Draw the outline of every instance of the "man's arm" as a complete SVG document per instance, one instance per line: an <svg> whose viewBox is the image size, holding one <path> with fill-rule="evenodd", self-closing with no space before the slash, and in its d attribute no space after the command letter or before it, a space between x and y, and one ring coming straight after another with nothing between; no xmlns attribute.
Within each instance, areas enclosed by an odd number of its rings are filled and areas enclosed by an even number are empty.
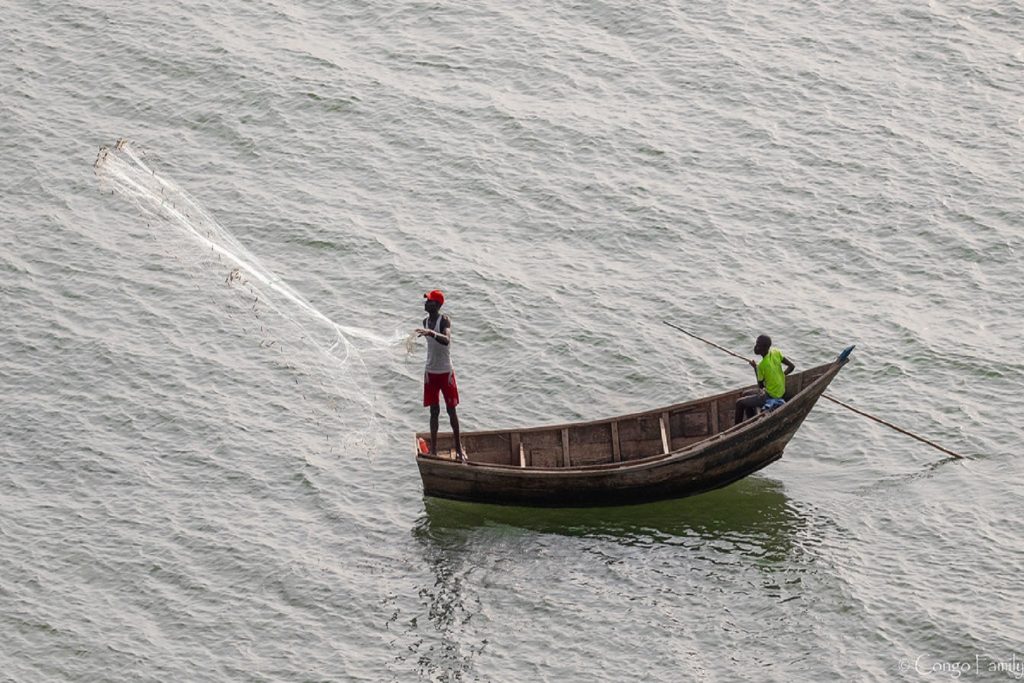
<svg viewBox="0 0 1024 683"><path fill-rule="evenodd" d="M787 358L783 357L782 362L786 367L783 374L787 375L791 374L795 370L795 365L790 361Z"/></svg>
<svg viewBox="0 0 1024 683"><path fill-rule="evenodd" d="M431 336L439 343L443 345L449 345L451 340L451 325L450 320L447 316L443 316L441 324L441 333L439 334L431 330L429 331Z"/></svg>
<svg viewBox="0 0 1024 683"><path fill-rule="evenodd" d="M755 376L758 388L764 390L764 381L759 372L758 365L756 361L752 359L748 361L751 366L755 372Z"/></svg>
<svg viewBox="0 0 1024 683"><path fill-rule="evenodd" d="M433 330L426 327L416 329L415 331L418 336L426 336L433 337L439 343L443 345L450 345L451 337L451 328L450 319L444 316L441 323L441 334L437 334Z"/></svg>

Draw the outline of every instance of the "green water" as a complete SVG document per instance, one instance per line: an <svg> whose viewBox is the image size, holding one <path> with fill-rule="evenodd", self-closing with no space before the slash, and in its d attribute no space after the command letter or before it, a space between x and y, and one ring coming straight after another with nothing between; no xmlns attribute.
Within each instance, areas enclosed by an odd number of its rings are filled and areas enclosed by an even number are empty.
<svg viewBox="0 0 1024 683"><path fill-rule="evenodd" d="M1024 15L1019 4L731 5L317 3L304 1L213 5L9 4L0 15L6 58L0 62L3 216L0 220L0 641L5 680L455 681L1008 679L1022 659L1020 490L1021 302ZM423 347L404 344L421 317L423 291L445 290L466 430L526 426L634 412L750 383L750 368L661 324L667 319L739 352L765 331L802 370L857 344L853 360L830 389L837 396L971 457L961 463L829 403L818 404L779 462L736 485L693 499L617 509L539 511L424 500L410 441L428 422L420 402ZM124 135L156 175L126 161L120 176L92 171L98 149Z"/></svg>

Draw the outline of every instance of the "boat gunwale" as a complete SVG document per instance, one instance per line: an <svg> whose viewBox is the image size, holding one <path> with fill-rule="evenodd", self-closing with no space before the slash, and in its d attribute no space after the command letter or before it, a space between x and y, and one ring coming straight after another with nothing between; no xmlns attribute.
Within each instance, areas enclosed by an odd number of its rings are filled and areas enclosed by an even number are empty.
<svg viewBox="0 0 1024 683"><path fill-rule="evenodd" d="M809 385L803 387L794 397L770 412L760 414L699 441L669 452L621 462L603 463L565 467L545 467L521 466L482 462L458 462L447 458L420 453L416 455L417 462L423 461L442 466L483 468L489 471L518 475L545 476L554 476L570 474L589 474L602 471L641 470L670 461L679 462L699 456L703 450L726 438L731 439L764 423L793 411L798 398L811 392L814 387L824 381L826 388L847 361L843 359L822 364L808 369L802 372L825 369L823 373ZM486 435L549 431L576 426L587 426L604 424L672 411L691 405L719 400L738 391L735 389L706 397L645 411L590 421L558 424L540 427L471 432L475 435Z"/></svg>

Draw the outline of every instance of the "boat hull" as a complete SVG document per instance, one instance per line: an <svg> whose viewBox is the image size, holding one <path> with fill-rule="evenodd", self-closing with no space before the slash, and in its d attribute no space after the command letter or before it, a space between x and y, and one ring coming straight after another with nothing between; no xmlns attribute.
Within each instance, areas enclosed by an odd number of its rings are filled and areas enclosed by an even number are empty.
<svg viewBox="0 0 1024 683"><path fill-rule="evenodd" d="M458 463L447 458L417 455L425 495L458 500L509 505L563 507L605 506L635 504L689 496L725 486L763 468L781 457L785 448L843 363L838 362L824 368L819 376L780 408L724 430L706 439L675 451L624 462L575 467L529 467L484 463Z"/></svg>

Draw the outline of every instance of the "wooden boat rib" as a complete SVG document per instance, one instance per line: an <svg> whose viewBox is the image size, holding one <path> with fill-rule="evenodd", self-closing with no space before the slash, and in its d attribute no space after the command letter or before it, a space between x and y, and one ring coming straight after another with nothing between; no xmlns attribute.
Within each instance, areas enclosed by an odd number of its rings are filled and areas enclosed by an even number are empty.
<svg viewBox="0 0 1024 683"><path fill-rule="evenodd" d="M788 376L785 405L738 424L733 424L736 399L755 387L750 386L644 412L591 421L522 429L463 432L462 442L471 462L461 464L455 460L451 433L438 434L438 456L417 453L417 461L426 496L488 503L533 506L570 507L631 504L688 496L725 486L758 470L777 460L817 401L847 361L850 348L834 361ZM429 433L418 433L417 438L429 439Z"/></svg>

